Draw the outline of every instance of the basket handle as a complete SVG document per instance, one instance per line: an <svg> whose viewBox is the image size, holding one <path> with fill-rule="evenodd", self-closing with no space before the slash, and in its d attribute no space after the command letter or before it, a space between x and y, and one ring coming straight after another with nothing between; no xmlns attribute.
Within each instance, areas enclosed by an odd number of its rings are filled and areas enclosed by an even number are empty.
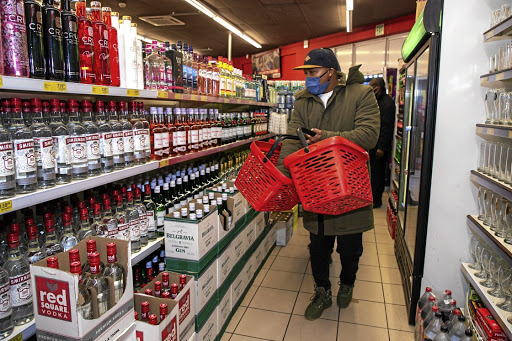
<svg viewBox="0 0 512 341"><path fill-rule="evenodd" d="M298 127L296 131L299 138L304 148L304 151L307 153L309 153L309 149L308 144L307 142L303 131L302 128Z"/></svg>
<svg viewBox="0 0 512 341"><path fill-rule="evenodd" d="M277 138L263 161L264 162L266 163L271 157L275 151L278 147L281 142L287 139L293 139L297 140L299 139L297 136L285 134L283 135L281 135Z"/></svg>

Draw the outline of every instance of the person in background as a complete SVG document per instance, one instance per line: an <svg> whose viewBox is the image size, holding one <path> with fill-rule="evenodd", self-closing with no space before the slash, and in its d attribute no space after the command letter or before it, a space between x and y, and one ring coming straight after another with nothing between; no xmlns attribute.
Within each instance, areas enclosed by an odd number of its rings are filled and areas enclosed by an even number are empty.
<svg viewBox="0 0 512 341"><path fill-rule="evenodd" d="M386 172L388 167L393 138L395 119L395 104L392 98L386 94L386 86L383 78L372 78L368 84L372 87L377 100L380 112L380 121L381 121L379 138L376 146L369 151L371 170L371 182L373 198L373 207L378 208L382 206L382 195L384 191Z"/></svg>
<svg viewBox="0 0 512 341"><path fill-rule="evenodd" d="M306 88L294 94L296 99L288 128L288 134L297 134L296 129L300 127L311 129L316 135L306 135L309 145L334 136L341 136L357 144L367 151L373 148L378 140L380 117L376 99L370 87L363 85L364 77L359 70L360 65L350 68L348 76L341 72L337 59L332 50L324 48L311 50L306 57L303 65L296 68L304 70L306 78ZM337 305L341 308L347 308L351 300L360 256L363 252L362 233L374 227L372 205L341 215L320 215L304 211L303 216L304 227L310 232L310 254L312 271L315 282L315 293L305 312L305 319L312 320L319 318L324 310L332 305L331 283L329 279L329 259L336 239L342 267L340 275L340 289L337 295ZM289 177L289 171L283 166L283 159L301 148L301 144L293 140L287 140L283 143L278 162L278 169Z"/></svg>

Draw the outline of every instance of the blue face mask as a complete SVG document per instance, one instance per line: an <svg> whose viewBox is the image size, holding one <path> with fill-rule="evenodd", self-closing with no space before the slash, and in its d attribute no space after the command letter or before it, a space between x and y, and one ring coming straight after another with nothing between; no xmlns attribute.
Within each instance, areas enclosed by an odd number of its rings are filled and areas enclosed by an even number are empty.
<svg viewBox="0 0 512 341"><path fill-rule="evenodd" d="M324 93L327 88L329 84L329 81L324 82L326 83L320 84L320 78L322 78L328 71L325 72L325 73L318 77L306 77L306 87L309 92L314 95L318 95Z"/></svg>

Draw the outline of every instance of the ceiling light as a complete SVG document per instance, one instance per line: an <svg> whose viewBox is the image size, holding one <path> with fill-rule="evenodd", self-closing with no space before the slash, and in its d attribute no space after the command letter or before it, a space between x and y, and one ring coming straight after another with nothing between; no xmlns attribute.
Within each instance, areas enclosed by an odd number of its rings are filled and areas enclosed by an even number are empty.
<svg viewBox="0 0 512 341"><path fill-rule="evenodd" d="M212 11L202 4L196 0L184 0L195 7L202 12L208 16L208 17L213 18L215 15Z"/></svg>
<svg viewBox="0 0 512 341"><path fill-rule="evenodd" d="M353 10L354 8L354 4L353 0L346 0L346 9L349 10Z"/></svg>
<svg viewBox="0 0 512 341"><path fill-rule="evenodd" d="M348 32L352 32L352 10L348 10L347 8L346 13L346 31Z"/></svg>
<svg viewBox="0 0 512 341"><path fill-rule="evenodd" d="M150 39L142 36L141 35L137 35L136 38L137 39L148 43L152 43L153 40Z"/></svg>
<svg viewBox="0 0 512 341"><path fill-rule="evenodd" d="M230 23L224 19L218 16L214 16L213 19L227 29L233 33L241 37L243 34L240 30Z"/></svg>

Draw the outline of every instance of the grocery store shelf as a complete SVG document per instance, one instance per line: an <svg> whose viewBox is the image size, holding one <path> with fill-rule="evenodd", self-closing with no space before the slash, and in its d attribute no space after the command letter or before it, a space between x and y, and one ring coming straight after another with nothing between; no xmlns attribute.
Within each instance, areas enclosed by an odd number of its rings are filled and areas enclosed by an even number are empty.
<svg viewBox="0 0 512 341"><path fill-rule="evenodd" d="M504 70L487 74L480 77L481 81L481 86L492 88L509 88L512 84L512 69L506 69Z"/></svg>
<svg viewBox="0 0 512 341"><path fill-rule="evenodd" d="M512 326L507 320L507 318L512 316L512 313L504 311L497 307L497 303L498 304L504 301L504 299L496 298L488 294L489 289L482 286L480 284L481 279L476 278L474 275L475 271L469 268L467 263L461 263L461 271L477 292L487 308L501 327L509 339L512 339Z"/></svg>
<svg viewBox="0 0 512 341"><path fill-rule="evenodd" d="M96 96L125 97L132 99L148 99L168 101L182 101L244 105L269 107L269 103L238 99L198 95L174 93L166 91L146 90L130 89L124 88L67 82L48 81L39 79L23 78L4 76L0 76L0 91L19 91L31 93L66 94L74 94Z"/></svg>
<svg viewBox="0 0 512 341"><path fill-rule="evenodd" d="M0 201L0 215L13 210L18 210L51 200L62 197L88 189L124 179L171 165L192 160L252 143L253 141L266 139L275 135L267 134L258 137L239 141L211 148L198 152L170 158L158 161L152 161L148 163L101 175L82 180L72 182L68 184L56 186L52 188L40 190L33 193L18 195L12 198Z"/></svg>
<svg viewBox="0 0 512 341"><path fill-rule="evenodd" d="M27 340L32 337L36 334L36 331L35 320L33 320L29 323L21 326L15 326L11 335L4 339L4 341L13 340Z"/></svg>
<svg viewBox="0 0 512 341"><path fill-rule="evenodd" d="M477 216L467 215L467 224L474 234L478 236L484 240L488 245L491 248L512 267L512 245L508 244L504 242L504 238L497 237L494 233L495 232L490 230L490 227L484 225L482 221L478 220Z"/></svg>
<svg viewBox="0 0 512 341"><path fill-rule="evenodd" d="M151 241L145 246L141 248L141 251L131 255L131 265L133 266L138 263L145 258L155 251L159 249L162 243L163 243L164 237L159 237L155 240Z"/></svg>
<svg viewBox="0 0 512 341"><path fill-rule="evenodd" d="M471 170L471 181L479 185L487 188L495 192L508 200L512 200L512 187L504 182L498 180L487 175L475 170Z"/></svg>
<svg viewBox="0 0 512 341"><path fill-rule="evenodd" d="M512 126L505 125L483 124L477 124L476 127L476 131L478 135L491 136L505 138L512 138Z"/></svg>
<svg viewBox="0 0 512 341"><path fill-rule="evenodd" d="M511 39L512 31L512 17L509 18L496 25L483 33L483 38L484 42L488 42L509 39Z"/></svg>

